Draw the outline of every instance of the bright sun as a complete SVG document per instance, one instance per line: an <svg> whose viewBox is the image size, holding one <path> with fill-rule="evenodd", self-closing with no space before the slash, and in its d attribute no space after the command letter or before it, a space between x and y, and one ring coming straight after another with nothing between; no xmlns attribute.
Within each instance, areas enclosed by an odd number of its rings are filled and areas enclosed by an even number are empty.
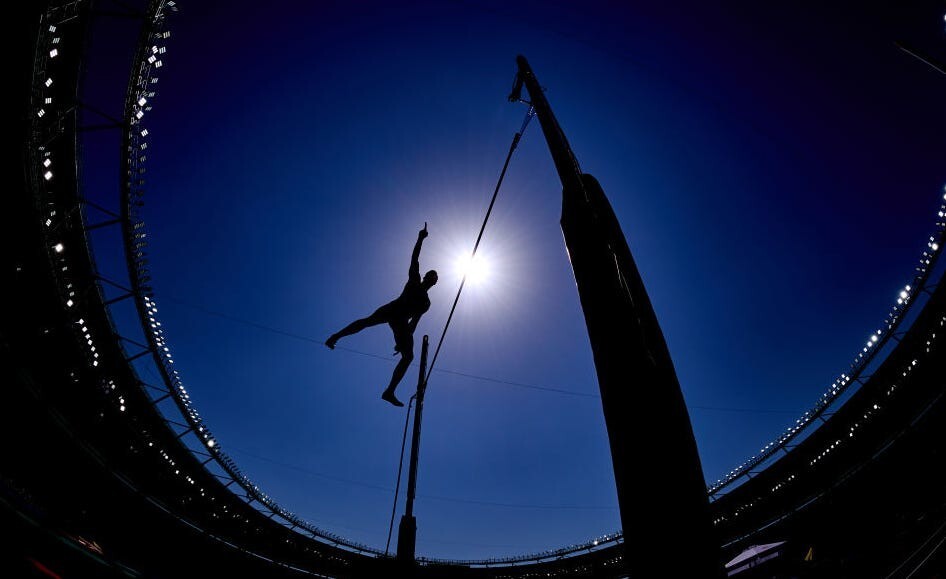
<svg viewBox="0 0 946 579"><path fill-rule="evenodd" d="M460 254L455 260L455 270L457 277L461 278L465 275L468 283L480 285L486 282L490 277L491 269L487 260L479 253L471 259L471 255L467 254Z"/></svg>

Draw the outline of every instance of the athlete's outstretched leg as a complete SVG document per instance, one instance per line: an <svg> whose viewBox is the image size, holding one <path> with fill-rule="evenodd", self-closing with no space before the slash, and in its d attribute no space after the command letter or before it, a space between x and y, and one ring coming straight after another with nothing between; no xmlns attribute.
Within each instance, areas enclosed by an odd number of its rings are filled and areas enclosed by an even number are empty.
<svg viewBox="0 0 946 579"><path fill-rule="evenodd" d="M391 325L394 331L396 344L397 349L401 355L401 359L398 363L395 368L389 385L382 394L382 399L387 401L396 406L403 406L403 403L398 400L394 394L396 388L404 376L413 359L413 336L407 328L392 322Z"/></svg>
<svg viewBox="0 0 946 579"><path fill-rule="evenodd" d="M332 335L326 340L325 345L331 349L334 349L336 343L340 338L357 333L366 328L372 326L387 322L388 320L382 308L380 308L369 316L355 321L339 331Z"/></svg>

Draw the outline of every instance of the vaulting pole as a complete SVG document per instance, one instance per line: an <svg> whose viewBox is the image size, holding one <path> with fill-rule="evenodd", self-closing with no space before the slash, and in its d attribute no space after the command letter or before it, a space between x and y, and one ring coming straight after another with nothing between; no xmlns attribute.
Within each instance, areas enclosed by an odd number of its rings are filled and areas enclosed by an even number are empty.
<svg viewBox="0 0 946 579"><path fill-rule="evenodd" d="M609 439L623 529L626 569L635 578L672 577L705 578L723 577L719 546L712 529L706 487L691 423L665 340L619 223L597 179L582 171L527 60L518 56L519 76L509 100L517 100L524 84L541 126L563 187L562 230L573 270L591 344Z"/></svg>
<svg viewBox="0 0 946 579"><path fill-rule="evenodd" d="M416 520L413 514L417 475L419 444L424 397L426 389L426 377L428 350L428 336L424 334L422 344L412 437L409 467L409 474L405 512L399 524L397 551L397 561L406 564L413 564L415 560L416 532Z"/></svg>

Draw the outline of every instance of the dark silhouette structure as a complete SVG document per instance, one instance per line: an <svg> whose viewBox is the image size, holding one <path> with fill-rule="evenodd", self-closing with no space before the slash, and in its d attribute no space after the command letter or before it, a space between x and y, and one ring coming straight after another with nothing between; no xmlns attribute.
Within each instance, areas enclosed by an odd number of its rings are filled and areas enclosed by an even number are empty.
<svg viewBox="0 0 946 579"><path fill-rule="evenodd" d="M625 539L627 570L641 577L673 576L710 578L722 576L719 546L713 531L702 469L689 417L671 359L657 319L619 223L600 185L592 175L582 172L530 66L523 56L518 56L518 79L509 100L518 101L524 84L542 128L563 187L563 201L561 223L592 347L608 434ZM663 476L641 476L641 465L646 465ZM687 557L679 557L681 546L687 550Z"/></svg>
<svg viewBox="0 0 946 579"><path fill-rule="evenodd" d="M357 333L366 328L384 323L390 326L395 338L395 353L401 354L401 359L395 368L390 382L381 397L395 406L404 406L394 395L395 390L413 359L413 335L420 318L430 307L430 302L427 292L439 280L436 270L429 270L421 280L419 269L419 256L424 239L428 236L426 224L419 232L417 241L413 249L407 282L398 298L382 306L369 316L355 321L329 337L325 344L332 349L340 338Z"/></svg>

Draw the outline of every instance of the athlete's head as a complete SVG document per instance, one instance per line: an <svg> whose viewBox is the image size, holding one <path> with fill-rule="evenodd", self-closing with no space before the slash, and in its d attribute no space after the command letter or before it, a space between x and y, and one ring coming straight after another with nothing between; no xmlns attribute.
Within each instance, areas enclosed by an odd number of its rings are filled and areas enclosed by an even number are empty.
<svg viewBox="0 0 946 579"><path fill-rule="evenodd" d="M424 275L423 279L422 284L424 288L428 289L437 283L438 279L438 273L434 270L430 270Z"/></svg>

